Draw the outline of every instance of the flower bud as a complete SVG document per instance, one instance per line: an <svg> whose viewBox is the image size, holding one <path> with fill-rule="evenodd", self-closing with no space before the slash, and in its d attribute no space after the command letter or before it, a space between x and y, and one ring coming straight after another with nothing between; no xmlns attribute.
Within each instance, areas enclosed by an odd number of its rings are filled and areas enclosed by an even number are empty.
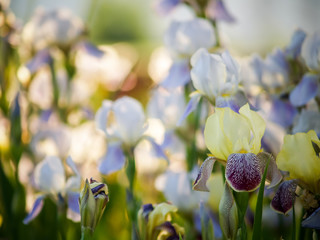
<svg viewBox="0 0 320 240"><path fill-rule="evenodd" d="M100 219L109 200L108 192L108 188L106 184L97 182L91 178L90 183L87 178L85 185L80 194L79 203L80 207L81 221L81 225L83 229L89 229L92 234Z"/></svg>
<svg viewBox="0 0 320 240"><path fill-rule="evenodd" d="M235 239L237 235L238 223L238 214L237 207L230 188L228 184L226 182L224 192L220 201L219 208L219 219L222 231L226 239Z"/></svg>

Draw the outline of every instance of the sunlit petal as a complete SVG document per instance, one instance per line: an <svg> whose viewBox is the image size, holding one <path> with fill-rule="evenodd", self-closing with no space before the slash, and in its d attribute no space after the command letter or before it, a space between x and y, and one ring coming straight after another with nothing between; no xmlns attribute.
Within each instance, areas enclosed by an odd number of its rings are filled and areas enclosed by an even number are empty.
<svg viewBox="0 0 320 240"><path fill-rule="evenodd" d="M119 143L115 143L113 144L109 144L108 147L107 153L100 161L99 170L102 174L107 175L119 170L124 167L125 161L125 156L122 149L120 144Z"/></svg>
<svg viewBox="0 0 320 240"><path fill-rule="evenodd" d="M43 195L41 196L39 196L35 201L31 211L28 214L24 219L23 222L24 224L28 224L31 221L36 217L38 216L41 211L43 207L44 201L43 202L44 197Z"/></svg>

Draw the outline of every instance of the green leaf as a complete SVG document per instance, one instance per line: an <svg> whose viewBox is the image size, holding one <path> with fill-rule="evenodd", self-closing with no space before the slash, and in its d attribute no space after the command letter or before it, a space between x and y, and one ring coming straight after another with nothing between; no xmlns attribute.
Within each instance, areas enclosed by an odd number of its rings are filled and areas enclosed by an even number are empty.
<svg viewBox="0 0 320 240"><path fill-rule="evenodd" d="M266 176L270 160L269 158L266 164L263 176L261 182L258 195L255 212L253 229L253 233L252 238L253 240L257 239L261 239L261 229L262 215L263 203L264 191Z"/></svg>

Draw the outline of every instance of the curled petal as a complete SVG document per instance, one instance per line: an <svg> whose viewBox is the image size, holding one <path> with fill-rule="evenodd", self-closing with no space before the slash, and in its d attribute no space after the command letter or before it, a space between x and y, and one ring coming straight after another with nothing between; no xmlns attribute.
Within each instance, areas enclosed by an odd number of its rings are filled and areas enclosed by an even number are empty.
<svg viewBox="0 0 320 240"><path fill-rule="evenodd" d="M41 211L43 207L44 201L43 202L44 196L42 195L39 197L38 197L34 203L32 210L28 214L24 219L23 222L24 224L28 224L31 221L36 217L38 216Z"/></svg>
<svg viewBox="0 0 320 240"><path fill-rule="evenodd" d="M307 103L317 95L318 89L318 82L319 76L317 75L307 74L305 75L304 75L301 81L293 90L290 94L290 101L293 106L298 107L305 105Z"/></svg>
<svg viewBox="0 0 320 240"><path fill-rule="evenodd" d="M307 218L303 220L301 224L302 224L302 227L317 229L320 229L320 208L317 209Z"/></svg>
<svg viewBox="0 0 320 240"><path fill-rule="evenodd" d="M236 154L231 154L228 158L225 174L227 181L234 190L239 192L244 191L252 191L258 188L260 184L261 180L261 170L260 161L256 155L251 153L243 154L238 153Z"/></svg>
<svg viewBox="0 0 320 240"><path fill-rule="evenodd" d="M290 180L282 183L280 186L271 202L271 208L277 212L281 213L285 215L290 211L293 206L293 205L295 198L295 192L297 185L295 181L294 180Z"/></svg>
<svg viewBox="0 0 320 240"><path fill-rule="evenodd" d="M268 167L266 179L270 182L270 184L267 188L271 188L275 186L282 180L282 176L280 171L277 167L276 162L274 158L271 154L264 152L262 152L257 155L258 159L259 158L261 166L262 167L261 172L263 173L268 160L269 160L269 165Z"/></svg>
<svg viewBox="0 0 320 240"><path fill-rule="evenodd" d="M115 143L113 144L109 144L108 148L107 153L101 160L101 162L99 166L99 170L102 174L107 175L119 170L124 166L125 162L125 156L122 149L120 144L119 143Z"/></svg>
<svg viewBox="0 0 320 240"><path fill-rule="evenodd" d="M214 157L208 157L202 164L196 179L193 185L193 190L200 191L206 191L208 192L209 190L206 185L206 183L210 176L213 168L213 166L216 160Z"/></svg>

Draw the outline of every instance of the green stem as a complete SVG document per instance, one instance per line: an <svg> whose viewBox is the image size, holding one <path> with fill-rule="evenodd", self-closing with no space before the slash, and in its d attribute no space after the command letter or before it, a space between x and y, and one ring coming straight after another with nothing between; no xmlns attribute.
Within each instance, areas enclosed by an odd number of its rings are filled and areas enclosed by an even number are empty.
<svg viewBox="0 0 320 240"><path fill-rule="evenodd" d="M292 225L293 228L292 231L292 240L295 240L296 238L296 218L295 214L294 199L293 202L293 207L292 211L293 211L292 220L293 224L292 222L293 227Z"/></svg>
<svg viewBox="0 0 320 240"><path fill-rule="evenodd" d="M139 239L138 230L137 220L138 204L137 200L134 194L134 184L136 172L135 165L134 153L134 149L130 148L126 153L127 159L127 165L126 172L129 182L129 188L127 191L127 208L128 214L131 224L131 239L135 240Z"/></svg>
<svg viewBox="0 0 320 240"><path fill-rule="evenodd" d="M257 239L261 239L261 235L262 225L261 227L262 219L263 204L264 190L266 177L270 159L268 159L266 164L263 176L261 180L261 182L259 190L258 197L256 205L254 220L253 231L252 239L254 240Z"/></svg>
<svg viewBox="0 0 320 240"><path fill-rule="evenodd" d="M216 40L216 47L220 47L221 46L220 35L219 37L219 32L218 28L217 23L216 21L212 21L212 26L213 24Z"/></svg>
<svg viewBox="0 0 320 240"><path fill-rule="evenodd" d="M197 163L198 155L196 143L196 137L197 131L199 128L200 122L201 108L202 102L202 98L201 98L197 107L196 111L194 115L193 124L193 137L190 148L188 149L187 162L188 167L188 171L191 171L196 163Z"/></svg>
<svg viewBox="0 0 320 240"><path fill-rule="evenodd" d="M91 228L86 227L82 227L81 230L81 240L89 240L93 239L93 233Z"/></svg>

